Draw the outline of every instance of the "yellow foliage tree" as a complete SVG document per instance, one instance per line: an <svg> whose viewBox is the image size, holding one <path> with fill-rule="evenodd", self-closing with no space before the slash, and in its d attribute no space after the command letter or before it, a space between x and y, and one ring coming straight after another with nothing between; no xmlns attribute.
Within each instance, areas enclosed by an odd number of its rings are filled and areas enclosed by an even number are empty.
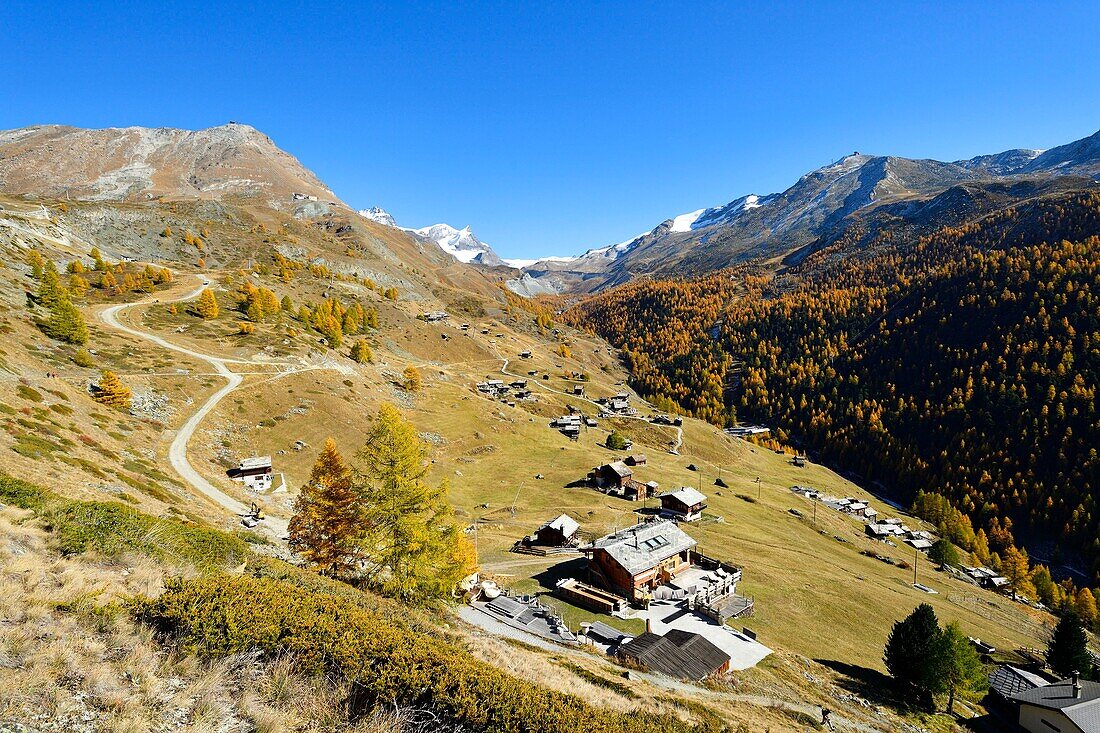
<svg viewBox="0 0 1100 733"><path fill-rule="evenodd" d="M310 477L295 501L295 513L289 524L289 545L322 573L335 577L345 577L355 569L355 560L358 553L357 539L361 523L360 499L352 484L352 474L339 452L333 439L328 437L312 469Z"/></svg>
<svg viewBox="0 0 1100 733"><path fill-rule="evenodd" d="M436 488L425 483L427 448L414 427L391 405L383 405L357 457L354 485L362 500L363 533L360 546L366 581L384 593L409 602L421 602L447 595L473 568L468 542L456 524L448 498L449 487L445 481Z"/></svg>
<svg viewBox="0 0 1100 733"><path fill-rule="evenodd" d="M122 383L118 375L109 370L103 370L100 379L94 394L94 399L101 404L125 410L129 409L132 399L132 391Z"/></svg>
<svg viewBox="0 0 1100 733"><path fill-rule="evenodd" d="M405 390L409 392L416 392L420 390L422 386L422 377L420 372L414 365L410 365L403 371L403 376L404 380L403 385Z"/></svg>
<svg viewBox="0 0 1100 733"><path fill-rule="evenodd" d="M218 317L219 312L219 308L216 297L212 290L208 288L203 290L198 299L196 305L196 312L205 320L211 320Z"/></svg>

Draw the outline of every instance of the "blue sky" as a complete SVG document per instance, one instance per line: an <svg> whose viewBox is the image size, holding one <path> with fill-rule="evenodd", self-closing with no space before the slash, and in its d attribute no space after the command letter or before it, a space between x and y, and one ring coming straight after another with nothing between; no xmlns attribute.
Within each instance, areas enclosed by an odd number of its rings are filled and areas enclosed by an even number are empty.
<svg viewBox="0 0 1100 733"><path fill-rule="evenodd" d="M5 80L0 86L0 129L49 122L88 127L139 125L199 128L235 120L255 125L296 156L353 206L381 205L405 225L467 224L506 257L566 254L622 241L676 214L750 194L783 190L803 173L855 150L951 160L1013 147L1050 147L1100 130L1100 3L555 3L165 3L6 2L0 20Z"/></svg>

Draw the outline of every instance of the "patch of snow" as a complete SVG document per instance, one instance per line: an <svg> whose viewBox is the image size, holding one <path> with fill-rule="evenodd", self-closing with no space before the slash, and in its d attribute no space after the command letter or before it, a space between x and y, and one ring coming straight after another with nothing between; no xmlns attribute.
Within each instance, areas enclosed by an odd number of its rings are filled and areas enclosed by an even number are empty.
<svg viewBox="0 0 1100 733"><path fill-rule="evenodd" d="M694 223L706 209L700 209L695 211L679 215L674 218L670 230L672 232L687 232L691 230Z"/></svg>
<svg viewBox="0 0 1100 733"><path fill-rule="evenodd" d="M395 219L386 210L376 206L360 210L356 213L375 222L389 227L398 228Z"/></svg>
<svg viewBox="0 0 1100 733"><path fill-rule="evenodd" d="M496 259L489 245L482 242L472 233L471 227L467 226L460 230L446 224L437 224L427 227L407 230L432 240L436 242L440 248L463 263L470 263L476 260L481 262L487 259L484 255Z"/></svg>

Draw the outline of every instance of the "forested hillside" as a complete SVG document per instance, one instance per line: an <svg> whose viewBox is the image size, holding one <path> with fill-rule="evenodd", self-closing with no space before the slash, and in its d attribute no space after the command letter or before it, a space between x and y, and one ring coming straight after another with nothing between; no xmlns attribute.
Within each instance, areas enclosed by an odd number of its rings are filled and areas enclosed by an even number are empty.
<svg viewBox="0 0 1100 733"><path fill-rule="evenodd" d="M919 490L945 495L980 526L988 527L993 517L1012 518L1018 540L1038 549L1049 539L1087 560L1094 575L1100 568L1100 517L1095 492L1100 464L1096 382L1100 367L1100 194L1083 193L1025 202L959 228L947 228L915 241L896 241L886 227L868 247L843 238L778 277L758 277L745 270L725 271L697 280L633 283L584 301L567 312L568 319L596 330L625 351L639 389L718 424L736 417L766 422L831 462L911 497Z"/></svg>

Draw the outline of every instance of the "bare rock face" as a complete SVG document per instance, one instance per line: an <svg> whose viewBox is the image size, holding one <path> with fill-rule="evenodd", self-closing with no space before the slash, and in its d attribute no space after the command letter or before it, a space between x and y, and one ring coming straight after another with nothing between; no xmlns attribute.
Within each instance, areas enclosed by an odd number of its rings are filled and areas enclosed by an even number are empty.
<svg viewBox="0 0 1100 733"><path fill-rule="evenodd" d="M232 123L199 131L136 127L93 130L54 125L29 127L0 132L0 192L94 200L143 200L160 197L217 199L228 195L258 198L279 208L292 208L298 199L342 203L318 178L291 155L279 149L269 137L247 125Z"/></svg>

